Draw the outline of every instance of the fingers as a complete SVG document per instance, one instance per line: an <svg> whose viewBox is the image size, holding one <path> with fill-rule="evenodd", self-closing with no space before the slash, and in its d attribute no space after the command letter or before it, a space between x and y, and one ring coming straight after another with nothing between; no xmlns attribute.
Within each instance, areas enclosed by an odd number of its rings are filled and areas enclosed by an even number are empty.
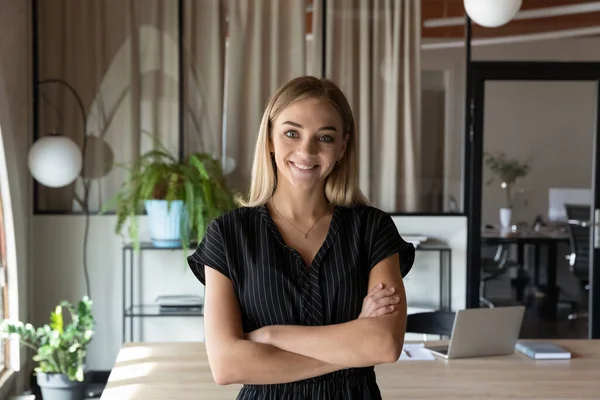
<svg viewBox="0 0 600 400"><path fill-rule="evenodd" d="M380 308L373 313L372 316L375 317L382 316L391 313L395 311L395 306L391 305L389 306L388 306Z"/></svg>
<svg viewBox="0 0 600 400"><path fill-rule="evenodd" d="M400 303L400 299L399 296L393 296L396 292L395 288L391 287L389 288L385 288L383 283L379 283L370 289L363 302L363 307L360 316L361 318L370 317L374 317L391 313L395 311L395 305Z"/></svg>
<svg viewBox="0 0 600 400"><path fill-rule="evenodd" d="M380 283L372 287L368 292L367 296L371 295L377 291L383 288L383 285L384 284Z"/></svg>
<svg viewBox="0 0 600 400"><path fill-rule="evenodd" d="M370 295L371 299L374 301L376 301L380 299L385 297L392 296L395 292L395 288L391 287L391 288L382 289Z"/></svg>
<svg viewBox="0 0 600 400"><path fill-rule="evenodd" d="M375 306L377 309L398 304L400 301L400 297L398 296L391 296L389 297L385 297L376 301Z"/></svg>

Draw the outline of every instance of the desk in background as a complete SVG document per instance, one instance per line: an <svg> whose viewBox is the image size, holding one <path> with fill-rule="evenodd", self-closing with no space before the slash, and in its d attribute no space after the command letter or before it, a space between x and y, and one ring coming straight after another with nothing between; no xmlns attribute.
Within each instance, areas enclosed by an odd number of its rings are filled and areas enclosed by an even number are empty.
<svg viewBox="0 0 600 400"><path fill-rule="evenodd" d="M376 367L377 380L384 399L463 399L538 398L542 399L559 398L600 398L599 374L600 368L600 340L554 340L553 342L572 352L572 360L532 360L519 353L503 356L450 360L418 361L405 360ZM203 400L230 400L235 398L242 385L219 386L214 383L203 343L125 343L121 349L101 399L106 400L150 400L154 399ZM445 342L427 342L440 345Z"/></svg>
<svg viewBox="0 0 600 400"><path fill-rule="evenodd" d="M534 251L535 285L539 284L538 279L539 274L540 250L540 246L546 246L547 250L547 278L545 298L542 308L542 314L549 319L556 319L559 295L559 288L557 284L557 248L559 243L569 243L569 237L567 233L559 231L545 232L526 231L513 233L502 233L497 230L485 230L481 232L481 243L487 245L514 244L517 246L517 261L521 268L524 266L524 246L529 245L534 246Z"/></svg>

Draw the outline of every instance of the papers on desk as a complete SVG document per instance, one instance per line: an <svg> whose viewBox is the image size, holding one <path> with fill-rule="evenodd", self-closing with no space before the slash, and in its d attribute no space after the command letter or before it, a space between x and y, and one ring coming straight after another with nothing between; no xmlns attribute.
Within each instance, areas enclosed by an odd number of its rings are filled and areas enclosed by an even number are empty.
<svg viewBox="0 0 600 400"><path fill-rule="evenodd" d="M419 343L417 344L404 344L402 352L398 361L407 360L433 360L437 359L430 353L430 351L425 348L423 343Z"/></svg>

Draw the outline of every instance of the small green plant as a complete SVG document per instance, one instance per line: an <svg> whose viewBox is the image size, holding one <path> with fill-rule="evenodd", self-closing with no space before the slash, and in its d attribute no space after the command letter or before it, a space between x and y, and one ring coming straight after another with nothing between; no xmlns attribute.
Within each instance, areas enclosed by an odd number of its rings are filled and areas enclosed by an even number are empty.
<svg viewBox="0 0 600 400"><path fill-rule="evenodd" d="M191 154L181 161L175 158L161 145L159 149L149 151L141 155L136 161L129 165L120 165L128 170L128 176L115 197L104 204L102 213L115 207L117 218L115 232L120 235L125 222L129 221L129 236L133 240L135 249L139 251L138 215L144 213L144 200L167 200L170 208L172 201L180 200L184 201L186 213L182 213L182 227L188 225L191 237L185 237L182 231L181 240L183 249L188 249L191 240L201 241L206 231L207 226L215 217L236 207L233 195L226 187L219 161L208 154L202 153Z"/></svg>
<svg viewBox="0 0 600 400"><path fill-rule="evenodd" d="M66 301L61 302L50 315L50 323L36 329L29 323L25 324L19 321L13 322L5 318L0 325L0 332L4 340L13 336L18 337L20 343L36 352L32 359L40 364L34 371L50 374L65 374L69 380L82 382L84 378L84 365L88 346L94 334L94 319L92 313L92 301L86 296L75 306ZM72 321L65 326L63 311L68 310Z"/></svg>
<svg viewBox="0 0 600 400"><path fill-rule="evenodd" d="M505 153L501 152L494 154L488 153L484 153L485 163L490 170L495 176L489 179L486 183L489 185L494 182L497 177L501 182L501 187L505 189L507 205L508 208L512 208L513 204L513 197L512 190L516 182L527 175L530 170L530 166L515 159L508 157Z"/></svg>

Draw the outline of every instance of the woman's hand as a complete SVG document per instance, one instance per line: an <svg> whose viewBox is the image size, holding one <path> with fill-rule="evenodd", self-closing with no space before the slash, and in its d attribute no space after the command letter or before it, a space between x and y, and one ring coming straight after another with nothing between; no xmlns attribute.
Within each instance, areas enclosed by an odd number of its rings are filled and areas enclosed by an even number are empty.
<svg viewBox="0 0 600 400"><path fill-rule="evenodd" d="M361 312L358 318L376 317L392 313L395 309L395 305L399 303L401 299L397 296L394 296L395 288L391 287L385 289L381 283L372 288L364 299Z"/></svg>
<svg viewBox="0 0 600 400"><path fill-rule="evenodd" d="M256 343L269 344L270 330L270 326L266 326L261 328L260 328L246 334L245 333L245 338Z"/></svg>

